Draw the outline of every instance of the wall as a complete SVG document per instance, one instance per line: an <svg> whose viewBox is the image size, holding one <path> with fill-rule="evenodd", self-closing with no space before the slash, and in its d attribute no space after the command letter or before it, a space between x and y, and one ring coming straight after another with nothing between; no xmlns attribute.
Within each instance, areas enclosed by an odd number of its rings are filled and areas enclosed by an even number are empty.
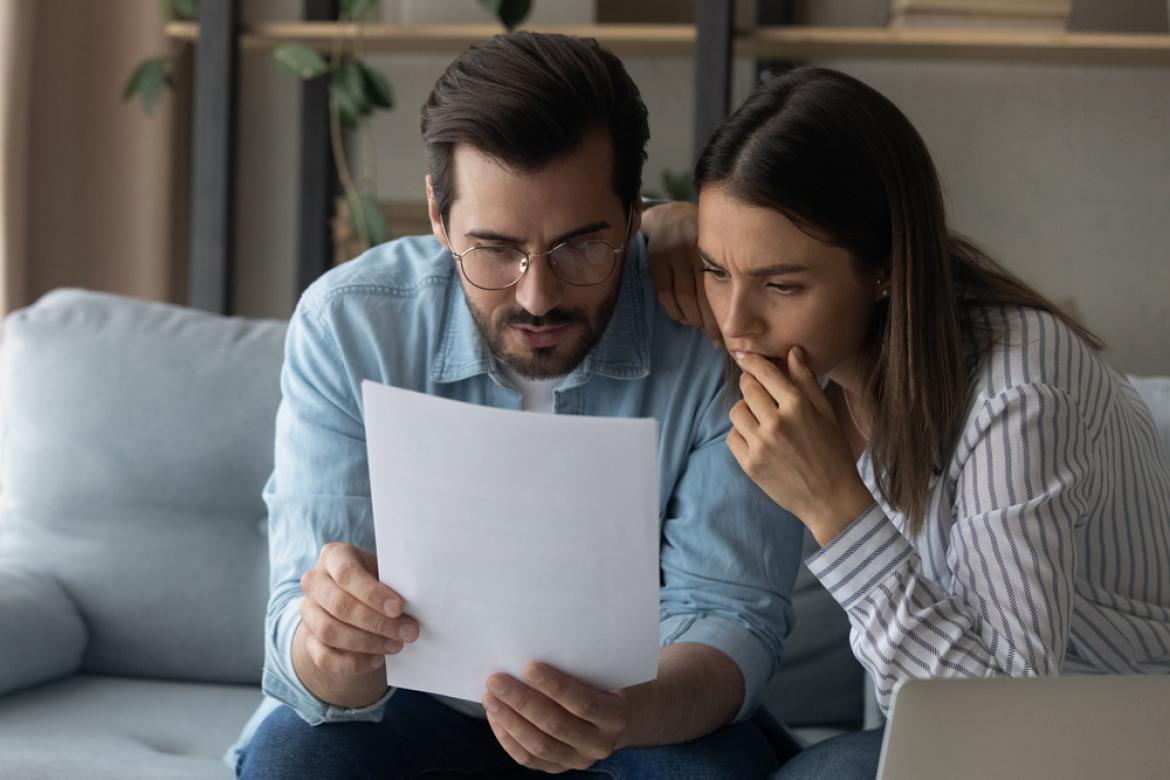
<svg viewBox="0 0 1170 780"><path fill-rule="evenodd" d="M860 77L893 99L919 128L938 164L954 228L971 235L1005 263L1054 298L1070 304L1109 344L1109 358L1125 372L1170 374L1170 170L1170 69L1149 67L975 64L847 61L828 64ZM269 55L247 55L243 67L239 202L239 304L244 314L286 316L293 301L299 100L296 82L273 69ZM395 88L397 109L374 120L367 144L356 143L358 166L375 172L382 198L422 199L424 170L417 111L448 60L446 56L374 57ZM651 111L651 140L645 178L648 187L657 187L662 169L685 170L690 166L693 64L686 58L650 60L625 57ZM1119 28L1165 24L1165 10L1149 5L1077 0L1074 13L1076 23ZM490 18L472 0L382 2L385 21L486 20ZM820 0L802 5L800 15L804 21L829 24L880 24L886 6L884 0ZM536 0L533 23L591 22L591 0ZM244 9L247 18L296 18L300 3L283 0L252 0ZM752 63L740 62L736 71L736 101L748 94L752 81Z"/></svg>

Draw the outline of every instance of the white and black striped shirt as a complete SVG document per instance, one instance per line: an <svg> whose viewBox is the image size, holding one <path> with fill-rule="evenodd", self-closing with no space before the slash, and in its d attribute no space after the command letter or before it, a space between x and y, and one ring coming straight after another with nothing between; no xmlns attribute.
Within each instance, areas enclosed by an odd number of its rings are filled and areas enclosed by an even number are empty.
<svg viewBox="0 0 1170 780"><path fill-rule="evenodd" d="M914 539L908 535L906 518L882 501L867 450L857 468L878 502L808 561L808 566L845 609L850 619L852 649L876 682L878 702L887 709L897 682L911 678L941 677L1032 676L1075 673L1170 673L1170 466L1147 407L1130 384L1057 318L1030 309L1006 308L986 315L1002 336L979 370L969 412L958 444L943 474L932 482L924 531Z"/></svg>

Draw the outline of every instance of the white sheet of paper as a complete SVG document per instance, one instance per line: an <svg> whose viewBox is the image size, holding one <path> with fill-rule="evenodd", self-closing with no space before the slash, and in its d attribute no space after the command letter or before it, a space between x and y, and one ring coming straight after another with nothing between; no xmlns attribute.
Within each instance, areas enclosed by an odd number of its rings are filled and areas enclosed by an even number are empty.
<svg viewBox="0 0 1170 780"><path fill-rule="evenodd" d="M380 580L404 597L408 612L420 622L420 638L386 661L388 685L476 701L483 697L487 676L500 670L522 679L522 669L531 661L543 661L599 689L619 688L655 679L658 659L659 545L656 421L514 412L444 399L364 381L363 399Z"/></svg>

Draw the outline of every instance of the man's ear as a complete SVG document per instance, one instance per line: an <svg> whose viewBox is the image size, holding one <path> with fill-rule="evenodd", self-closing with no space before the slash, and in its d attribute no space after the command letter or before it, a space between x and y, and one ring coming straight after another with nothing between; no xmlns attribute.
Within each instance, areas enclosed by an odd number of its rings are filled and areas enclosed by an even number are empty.
<svg viewBox="0 0 1170 780"><path fill-rule="evenodd" d="M633 208L633 212L630 218L629 238L633 238L640 230L643 206L641 196L634 199Z"/></svg>
<svg viewBox="0 0 1170 780"><path fill-rule="evenodd" d="M433 235L443 247L449 250L451 249L446 239L441 221L441 217L434 191L431 176L427 175L425 180L428 215Z"/></svg>

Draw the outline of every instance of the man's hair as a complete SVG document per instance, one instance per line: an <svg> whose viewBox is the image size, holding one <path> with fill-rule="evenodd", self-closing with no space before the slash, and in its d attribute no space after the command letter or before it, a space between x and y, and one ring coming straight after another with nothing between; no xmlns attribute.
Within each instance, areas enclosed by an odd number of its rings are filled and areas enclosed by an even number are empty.
<svg viewBox="0 0 1170 780"><path fill-rule="evenodd" d="M649 132L646 107L620 60L593 40L554 34L517 32L501 34L471 48L448 66L422 108L421 125L433 190L441 216L446 219L455 196L453 154L455 144L465 144L517 171L532 172L577 150L590 133L603 132L611 140L614 158L613 187L627 211L638 195Z"/></svg>

